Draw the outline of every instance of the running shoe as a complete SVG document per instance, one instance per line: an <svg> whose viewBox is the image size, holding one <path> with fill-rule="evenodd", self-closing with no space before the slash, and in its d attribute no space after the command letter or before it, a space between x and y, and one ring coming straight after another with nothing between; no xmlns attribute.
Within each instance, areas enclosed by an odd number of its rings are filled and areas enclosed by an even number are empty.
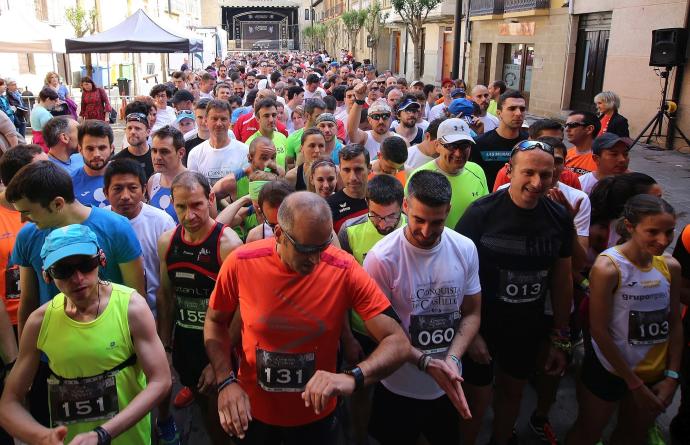
<svg viewBox="0 0 690 445"><path fill-rule="evenodd" d="M179 432L173 416L171 415L164 422L160 422L160 420L156 420L157 433L159 445L181 445Z"/></svg>
<svg viewBox="0 0 690 445"><path fill-rule="evenodd" d="M190 388L185 386L178 392L173 401L173 404L175 408L179 409L187 407L194 402L194 395Z"/></svg>
<svg viewBox="0 0 690 445"><path fill-rule="evenodd" d="M529 425L532 430L538 437L542 444L547 445L559 445L559 442L550 422L548 417L537 416L536 410L529 419Z"/></svg>

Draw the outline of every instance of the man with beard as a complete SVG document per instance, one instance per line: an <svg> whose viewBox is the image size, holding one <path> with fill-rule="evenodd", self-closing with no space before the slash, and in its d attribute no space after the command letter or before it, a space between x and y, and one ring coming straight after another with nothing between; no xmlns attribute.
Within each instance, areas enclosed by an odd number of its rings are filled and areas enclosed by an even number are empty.
<svg viewBox="0 0 690 445"><path fill-rule="evenodd" d="M439 155L436 159L429 162L420 167L410 175L410 181L419 171L429 170L441 173L449 179L452 192L451 204L446 221L446 227L454 228L468 206L477 199L489 193L485 176L481 167L473 162L468 162L474 142L471 136L463 131L466 127L461 119L453 118L444 121L440 124L437 132L438 142L435 149Z"/></svg>
<svg viewBox="0 0 690 445"><path fill-rule="evenodd" d="M86 120L80 126L78 130L79 151L83 158L84 166L71 174L75 198L84 205L94 207L105 207L109 204L103 189L105 168L114 151L114 137L112 129L107 123L96 120Z"/></svg>
<svg viewBox="0 0 690 445"><path fill-rule="evenodd" d="M498 127L499 121L497 117L487 112L490 102L491 97L488 89L483 85L478 84L473 87L471 94L472 99L479 107L480 111L477 116L483 124L484 132L487 132L493 130Z"/></svg>
<svg viewBox="0 0 690 445"><path fill-rule="evenodd" d="M368 208L365 198L368 176L370 169L370 161L369 152L360 144L349 144L341 149L339 153L340 167L339 174L344 188L326 199L331 209L334 231L338 233L343 223L349 219L365 214Z"/></svg>
<svg viewBox="0 0 690 445"><path fill-rule="evenodd" d="M367 118L372 130L364 131L360 130L359 126L362 110L367 92L367 84L361 83L355 87L355 101L350 110L347 123L347 131L350 143L357 144L361 144L367 149L370 159L375 159L380 149L380 145L386 137L397 135L397 133L390 131L391 107L381 98L369 106L367 113Z"/></svg>
<svg viewBox="0 0 690 445"><path fill-rule="evenodd" d="M46 123L42 130L43 137L48 147L48 160L63 168L69 173L71 173L83 167L83 159L81 154L77 153L78 145L78 130L79 124L74 120L66 116L59 116L53 118Z"/></svg>
<svg viewBox="0 0 690 445"><path fill-rule="evenodd" d="M126 107L125 128L125 137L129 145L114 156L113 159L131 159L138 163L143 169L147 179L152 175L154 171L148 139L150 133L146 114L137 109L138 102L133 102Z"/></svg>
<svg viewBox="0 0 690 445"><path fill-rule="evenodd" d="M461 415L466 420L470 415L460 382L462 367L460 360L474 339L480 324L481 302L478 255L476 247L471 240L444 226L451 208L451 186L445 176L436 172L422 171L411 178L403 208L409 219L408 224L396 230L372 247L364 262L364 268L377 283L400 318L403 329L409 337L413 348L425 356L441 359L458 379L452 391L445 391L419 367L407 363L383 380L375 389L370 426L371 434L383 445L414 444L422 433L430 444L437 445L460 442L458 423Z"/></svg>
<svg viewBox="0 0 690 445"><path fill-rule="evenodd" d="M246 89L248 91L254 89L256 86L256 72L252 71L251 71L249 72L248 72L245 79Z"/></svg>
<svg viewBox="0 0 690 445"><path fill-rule="evenodd" d="M412 95L406 95L402 102L397 106L397 116L399 124L394 130L396 134L400 135L405 140L409 146L421 143L423 139L423 130L417 126L417 120L419 119L421 111L421 106Z"/></svg>
<svg viewBox="0 0 690 445"><path fill-rule="evenodd" d="M323 113L317 117L315 121L315 127L321 131L324 137L326 145L325 146L324 156L332 160L337 165L339 164L338 153L344 145L336 138L337 122L335 116L330 113Z"/></svg>

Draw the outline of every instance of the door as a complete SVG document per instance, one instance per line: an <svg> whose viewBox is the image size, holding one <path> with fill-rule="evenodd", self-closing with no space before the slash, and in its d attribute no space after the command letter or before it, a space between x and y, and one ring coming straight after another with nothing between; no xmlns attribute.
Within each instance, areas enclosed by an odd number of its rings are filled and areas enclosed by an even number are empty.
<svg viewBox="0 0 690 445"><path fill-rule="evenodd" d="M442 74L441 79L435 79L438 80L445 79L451 77L452 64L453 56L453 34L452 29L446 28L443 33L443 45L442 52L443 56L442 65Z"/></svg>
<svg viewBox="0 0 690 445"><path fill-rule="evenodd" d="M573 77L573 82L570 108L574 110L584 110L595 111L593 102L594 96L602 91L605 72L606 58L610 32L610 14L587 15L581 18L581 24L579 28Z"/></svg>
<svg viewBox="0 0 690 445"><path fill-rule="evenodd" d="M400 44L401 36L400 32L396 31L393 34L393 42L392 53L393 65L392 70L394 74L400 73Z"/></svg>
<svg viewBox="0 0 690 445"><path fill-rule="evenodd" d="M480 43L479 56L478 69L477 84L484 85L488 85L492 80L490 79L491 75L490 74L491 61L492 43Z"/></svg>
<svg viewBox="0 0 690 445"><path fill-rule="evenodd" d="M506 84L509 89L513 89L521 91L525 97L526 103L529 104L529 99L531 87L532 69L534 54L534 44L521 43L517 44L503 44L503 54L502 79Z"/></svg>

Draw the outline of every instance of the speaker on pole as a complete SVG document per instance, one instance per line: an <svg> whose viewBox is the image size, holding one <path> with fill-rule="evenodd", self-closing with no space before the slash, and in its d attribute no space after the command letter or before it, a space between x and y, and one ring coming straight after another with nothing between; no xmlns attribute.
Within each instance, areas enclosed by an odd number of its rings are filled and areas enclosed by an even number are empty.
<svg viewBox="0 0 690 445"><path fill-rule="evenodd" d="M686 50L688 46L688 31L684 28L669 28L665 29L652 30L652 42L649 66L666 67L684 65L686 58Z"/></svg>

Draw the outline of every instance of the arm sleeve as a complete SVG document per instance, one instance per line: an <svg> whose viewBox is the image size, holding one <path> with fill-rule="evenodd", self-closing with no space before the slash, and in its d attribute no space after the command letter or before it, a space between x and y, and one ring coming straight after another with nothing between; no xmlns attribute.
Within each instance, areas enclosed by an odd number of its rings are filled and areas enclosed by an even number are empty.
<svg viewBox="0 0 690 445"><path fill-rule="evenodd" d="M230 312L234 312L238 305L239 299L239 288L237 280L236 261L236 256L234 251L223 263L218 274L218 278L210 298L209 307L217 311Z"/></svg>
<svg viewBox="0 0 690 445"><path fill-rule="evenodd" d="M29 225L27 224L18 232L12 252L10 260L11 264L18 265L24 267L32 267L31 260L26 253L27 251L30 233L29 235L28 231Z"/></svg>
<svg viewBox="0 0 690 445"><path fill-rule="evenodd" d="M477 238L480 231L483 218L482 212L473 203L468 208L456 225L455 231L469 238L475 245L479 242Z"/></svg>
<svg viewBox="0 0 690 445"><path fill-rule="evenodd" d="M340 229L338 233L338 239L342 250L343 250L351 254L352 254L352 250L350 245L349 242L349 237L347 233L347 229L348 225L344 224Z"/></svg>
<svg viewBox="0 0 690 445"><path fill-rule="evenodd" d="M115 237L114 248L115 256L114 261L118 264L127 263L143 255L140 243L133 229L128 221L119 221L114 233Z"/></svg>
<svg viewBox="0 0 690 445"><path fill-rule="evenodd" d="M199 169L198 164L198 159L199 153L198 146L196 150L191 150L188 156L187 163L187 167L189 170L198 172Z"/></svg>
<svg viewBox="0 0 690 445"><path fill-rule="evenodd" d="M589 236L589 231L591 216L591 204L588 196L584 196L580 205L580 208L578 212L575 216L574 221L577 233L578 236L587 237Z"/></svg>
<svg viewBox="0 0 690 445"><path fill-rule="evenodd" d="M473 295L481 292L481 287L479 275L479 262L477 249L474 243L468 243L472 245L467 249L466 254L468 268L466 273L467 279L465 290L465 295Z"/></svg>

